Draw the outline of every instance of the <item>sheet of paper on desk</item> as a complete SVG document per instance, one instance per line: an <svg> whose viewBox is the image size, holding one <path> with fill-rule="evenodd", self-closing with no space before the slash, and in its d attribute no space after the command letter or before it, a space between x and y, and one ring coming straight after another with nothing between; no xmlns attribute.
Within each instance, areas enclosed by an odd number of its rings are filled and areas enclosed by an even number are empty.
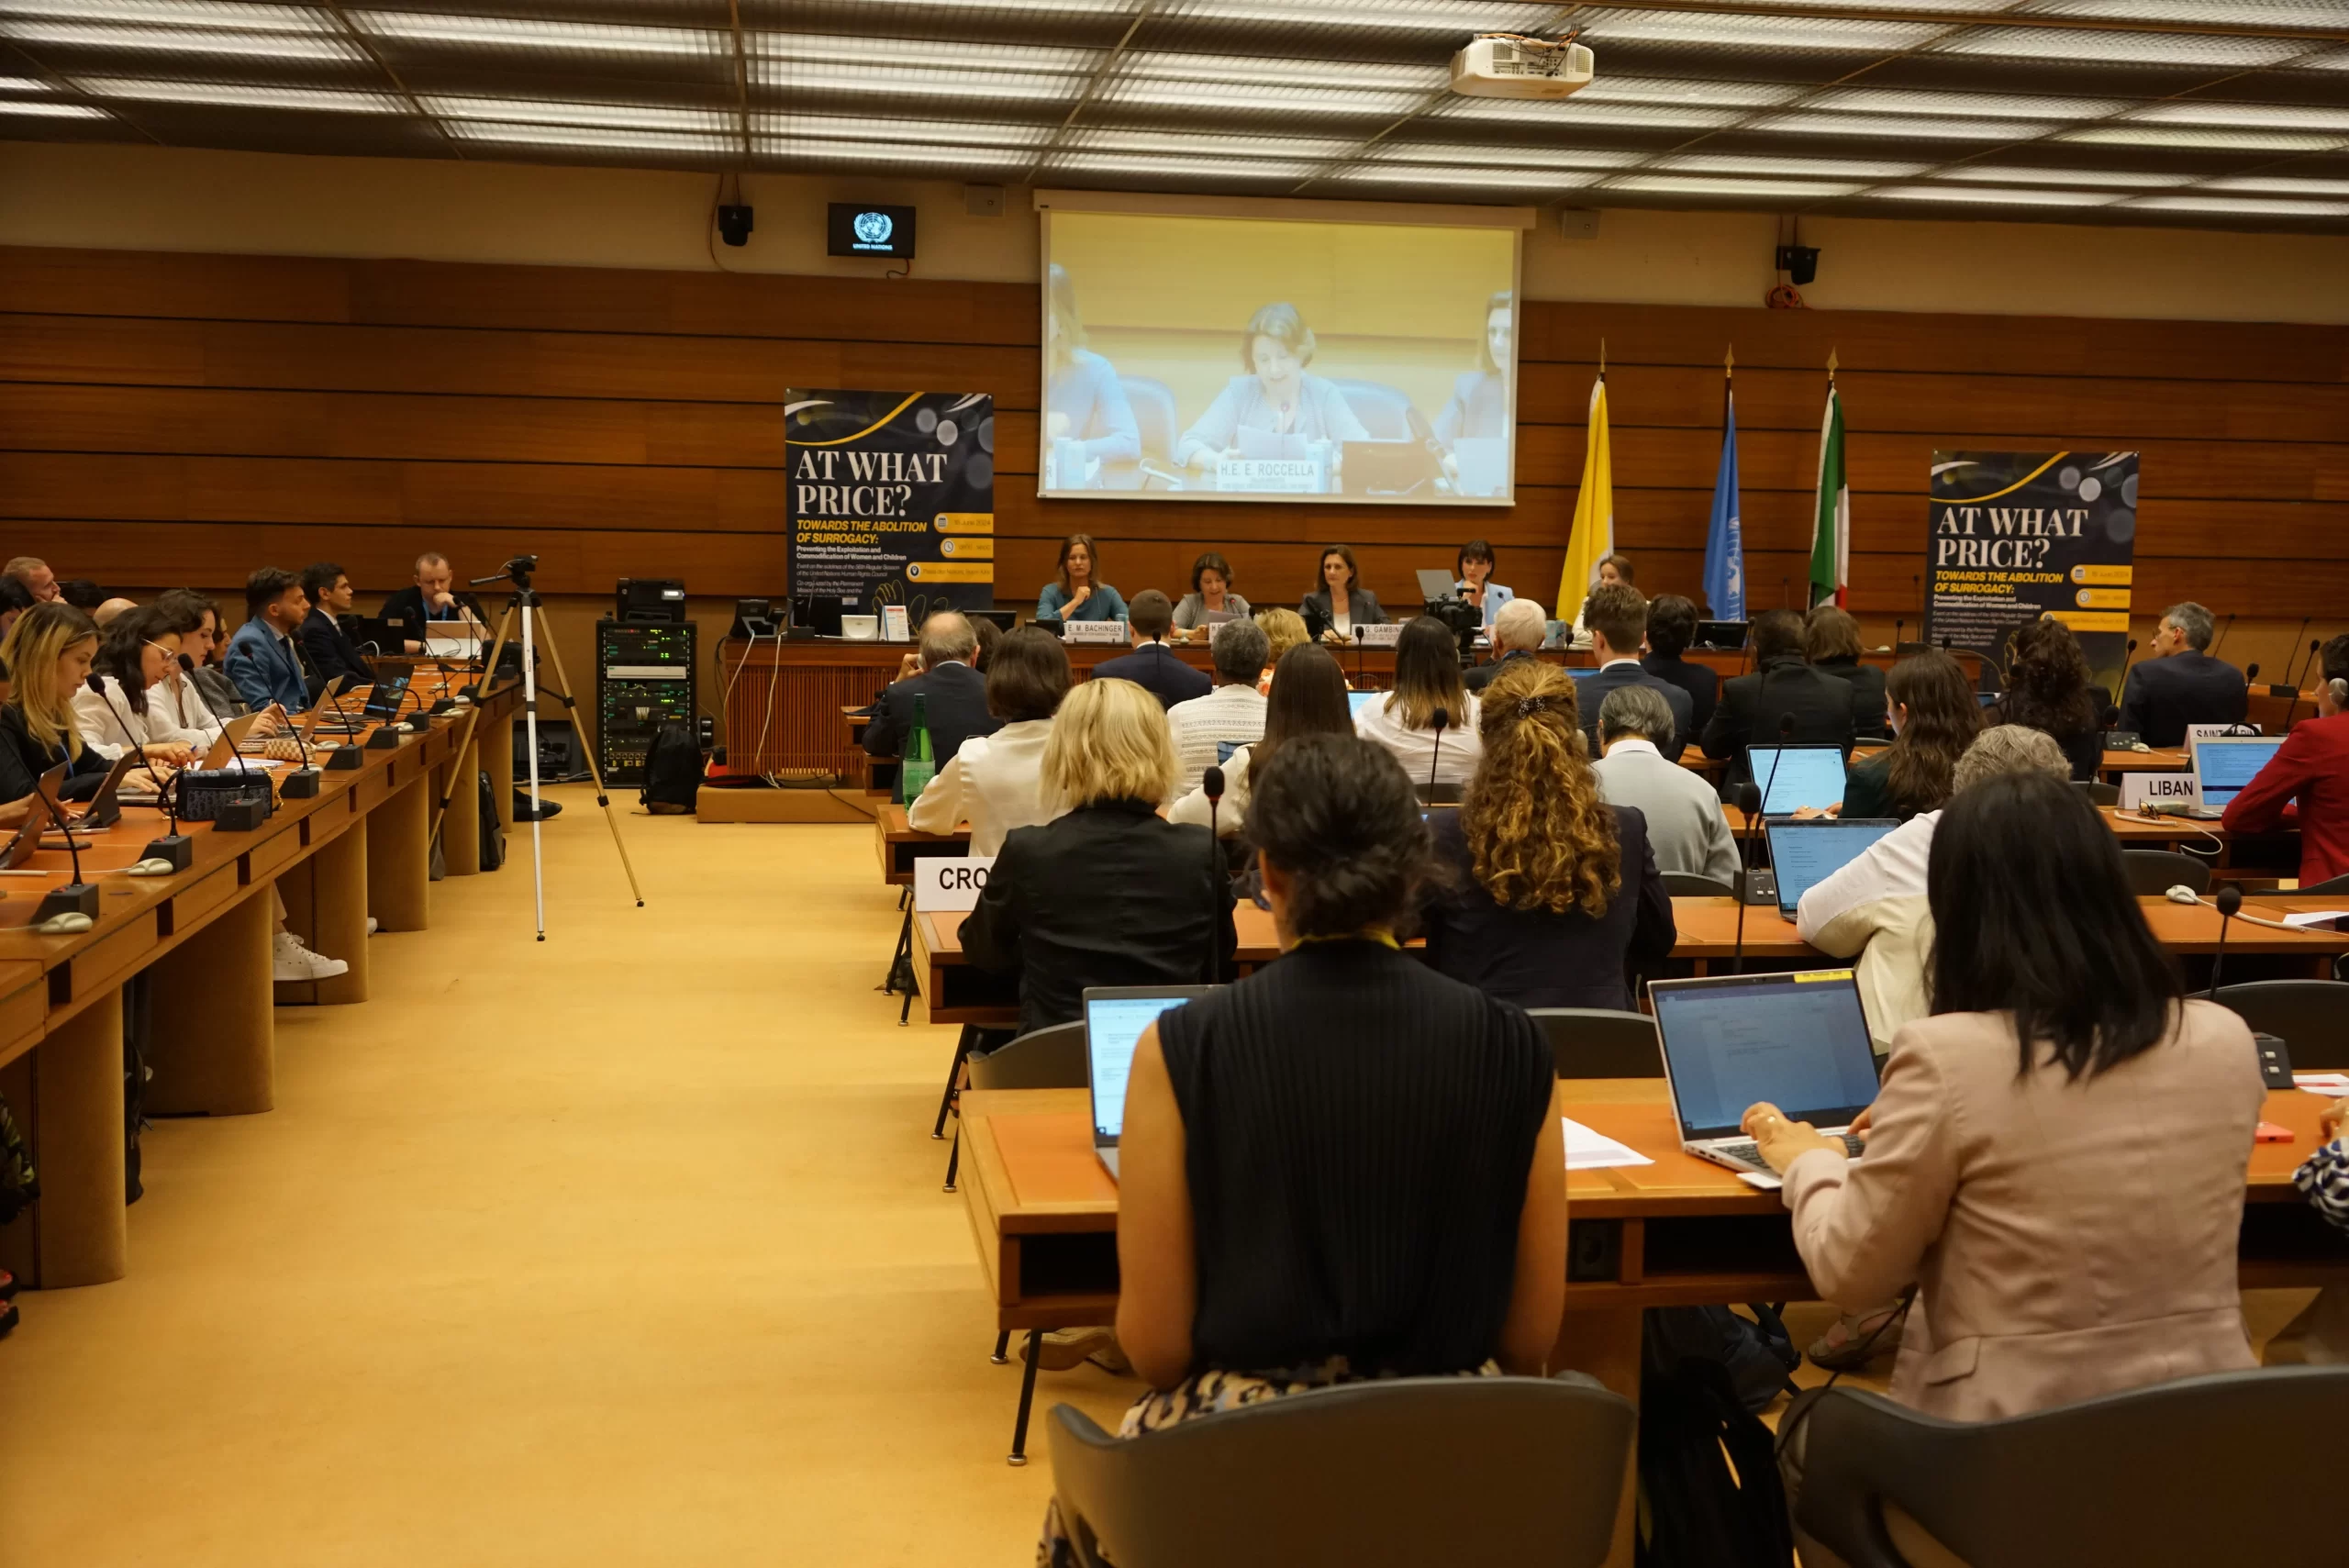
<svg viewBox="0 0 2349 1568"><path fill-rule="evenodd" d="M2293 1075L2296 1087L2329 1099L2349 1097L2349 1073L2334 1073L2296 1072Z"/></svg>
<svg viewBox="0 0 2349 1568"><path fill-rule="evenodd" d="M2289 912L2283 915L2280 923L2302 929L2332 922L2349 915L2349 908L2325 910Z"/></svg>
<svg viewBox="0 0 2349 1568"><path fill-rule="evenodd" d="M1564 1164L1569 1171L1648 1165L1653 1162L1627 1146L1570 1118L1561 1118L1564 1139Z"/></svg>

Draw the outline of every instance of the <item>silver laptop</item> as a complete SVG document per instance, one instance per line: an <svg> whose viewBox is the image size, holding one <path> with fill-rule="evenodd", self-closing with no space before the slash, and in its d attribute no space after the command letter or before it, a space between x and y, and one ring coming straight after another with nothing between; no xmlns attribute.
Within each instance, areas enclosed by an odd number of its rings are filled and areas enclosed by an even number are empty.
<svg viewBox="0 0 2349 1568"><path fill-rule="evenodd" d="M1792 814L1803 808L1822 809L1841 804L1845 792L1847 775L1843 750L1836 744L1756 745L1745 748L1751 779L1763 793L1761 811L1765 817Z"/></svg>
<svg viewBox="0 0 2349 1568"><path fill-rule="evenodd" d="M1765 827L1780 917L1794 921L1802 895L1845 866L1899 825L1893 819L1766 817Z"/></svg>
<svg viewBox="0 0 2349 1568"><path fill-rule="evenodd" d="M1829 1136L1843 1135L1852 1156L1861 1154L1860 1140L1849 1137L1850 1122L1876 1098L1878 1069L1853 971L1849 968L1653 982L1650 990L1672 1104L1684 1151L1741 1173L1773 1174L1740 1126L1746 1110L1758 1102L1770 1101L1793 1120L1809 1122Z"/></svg>
<svg viewBox="0 0 2349 1568"><path fill-rule="evenodd" d="M1113 1179L1119 1175L1119 1151L1130 1065L1141 1034L1163 1015L1218 988L1209 985L1169 986L1142 987L1087 987L1084 992L1088 1087L1096 1154Z"/></svg>
<svg viewBox="0 0 2349 1568"><path fill-rule="evenodd" d="M228 719L200 764L205 771L216 771L228 766L244 737L260 722L262 712L250 712Z"/></svg>

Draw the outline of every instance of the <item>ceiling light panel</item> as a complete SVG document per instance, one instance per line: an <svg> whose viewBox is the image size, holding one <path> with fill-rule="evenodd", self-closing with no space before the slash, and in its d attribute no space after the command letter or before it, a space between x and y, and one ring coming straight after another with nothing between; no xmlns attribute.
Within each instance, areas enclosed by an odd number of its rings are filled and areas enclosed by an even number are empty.
<svg viewBox="0 0 2349 1568"><path fill-rule="evenodd" d="M1043 165L1047 173L1086 173L1107 175L1138 175L1157 178L1197 178L1203 172L1213 177L1256 180L1302 180L1318 172L1313 162L1274 160L1214 161L1185 155L1157 157L1135 153L1063 151L1053 154Z"/></svg>
<svg viewBox="0 0 2349 1568"><path fill-rule="evenodd" d="M1364 155L1374 162L1438 165L1459 165L1465 160L1475 159L1480 167L1505 164L1519 170L1558 169L1602 170L1630 166L1643 160L1648 154L1630 151L1534 146L1470 146L1453 143L1380 142Z"/></svg>
<svg viewBox="0 0 2349 1568"><path fill-rule="evenodd" d="M0 16L0 37L27 43L94 50L121 50L158 55L363 63L364 52L340 39L285 32L224 28L118 26Z"/></svg>
<svg viewBox="0 0 2349 1568"><path fill-rule="evenodd" d="M1535 192L1585 187L1601 176L1598 172L1483 167L1396 165L1371 164L1347 168L1324 178L1348 183L1490 189Z"/></svg>
<svg viewBox="0 0 2349 1568"><path fill-rule="evenodd" d="M1555 19L1559 8L1553 5L1478 5L1452 0L1177 0L1156 13L1163 18L1192 17L1264 24L1284 23L1348 29L1458 33L1464 42L1469 34L1481 31L1540 29ZM1130 12L1130 4L1116 8Z"/></svg>
<svg viewBox="0 0 2349 1568"><path fill-rule="evenodd" d="M2310 46L2299 40L2162 32L1986 27L1970 28L1930 45L1924 52L2045 60L2124 63L2163 67L2197 66L2250 69L2275 64L2306 51Z"/></svg>
<svg viewBox="0 0 2349 1568"><path fill-rule="evenodd" d="M879 77L904 68L1035 72L1079 76L1087 74L1101 62L1101 50L908 39L888 39L781 32L761 32L749 35L746 43L753 59L855 66Z"/></svg>
<svg viewBox="0 0 2349 1568"><path fill-rule="evenodd" d="M0 93L39 94L52 93L56 90L52 84L38 78L0 76Z"/></svg>
<svg viewBox="0 0 2349 1568"><path fill-rule="evenodd" d="M2317 133L2274 132L2158 126L2124 122L2110 123L2062 132L2055 139L2069 142L2108 145L2126 145L2213 150L2300 152L2321 151L2349 146L2349 136Z"/></svg>
<svg viewBox="0 0 2349 1568"><path fill-rule="evenodd" d="M1253 135L1174 134L1154 130L1078 128L1066 137L1063 146L1087 150L1197 156L1214 159L1271 158L1321 162L1349 154L1358 143L1352 139L1317 139Z"/></svg>
<svg viewBox="0 0 2349 1568"><path fill-rule="evenodd" d="M2349 217L2349 202L2300 202L2239 197L2181 195L2135 198L2128 204L2129 208L2222 215L2309 217Z"/></svg>
<svg viewBox="0 0 2349 1568"><path fill-rule="evenodd" d="M759 60L751 63L751 83L786 95L796 94L963 103L986 102L1065 104L1077 96L1083 78L1042 72L985 72L915 68L877 72L864 66Z"/></svg>
<svg viewBox="0 0 2349 1568"><path fill-rule="evenodd" d="M151 26L192 27L331 35L340 31L330 14L317 7L258 4L210 4L201 0L7 0L6 12L18 17L40 17Z"/></svg>
<svg viewBox="0 0 2349 1568"><path fill-rule="evenodd" d="M2056 123L2008 120L1823 114L1805 111L1769 116L1743 128L1757 134L1816 135L1845 137L1888 138L1911 140L1941 140L2009 142L2032 139L2061 128Z"/></svg>
<svg viewBox="0 0 2349 1568"><path fill-rule="evenodd" d="M1682 105L1597 103L1583 106L1578 97L1562 102L1457 97L1439 105L1431 115L1448 120L1498 121L1554 125L1563 128L1619 128L1676 129L1719 128L1736 124L1754 111L1742 108Z"/></svg>
<svg viewBox="0 0 2349 1568"><path fill-rule="evenodd" d="M2188 6L2177 0L2031 0L2023 8L2040 15L2175 23L2185 12L2196 22L2242 24L2274 27L2337 28L2343 23L2340 5L2323 0L2195 0Z"/></svg>
<svg viewBox="0 0 2349 1568"><path fill-rule="evenodd" d="M1652 12L1601 9L1576 17L1588 25L1583 39L1596 50L1607 44L1630 42L1821 52L1891 51L1917 48L1946 29L1943 23L1741 16L1699 12Z"/></svg>
<svg viewBox="0 0 2349 1568"><path fill-rule="evenodd" d="M2087 186L2165 187L2185 184L2193 177L2184 173L2063 169L2043 169L2008 166L1967 165L1941 170L1934 178L1972 183Z"/></svg>
<svg viewBox="0 0 2349 1568"><path fill-rule="evenodd" d="M1932 166L1927 163L1751 155L1688 154L1662 159L1653 166L1660 172L1680 173L1755 175L1831 179L1877 179L1916 176Z"/></svg>
<svg viewBox="0 0 2349 1568"><path fill-rule="evenodd" d="M472 142L593 150L674 152L710 156L729 156L740 150L739 139L728 135L611 128L453 120L445 122L443 128L451 137Z"/></svg>
<svg viewBox="0 0 2349 1568"><path fill-rule="evenodd" d="M2306 179L2277 176L2243 176L2206 181L2201 186L2202 190L2222 192L2262 193L2281 195L2324 196L2349 196L2349 180Z"/></svg>
<svg viewBox="0 0 2349 1568"><path fill-rule="evenodd" d="M89 106L54 101L0 100L0 116L34 118L68 119L103 119L112 117L101 110Z"/></svg>
<svg viewBox="0 0 2349 1568"><path fill-rule="evenodd" d="M377 37L408 42L533 50L569 54L584 53L651 57L704 57L732 53L730 36L720 31L698 28L573 22L398 11L353 10L348 13L355 25Z"/></svg>
<svg viewBox="0 0 2349 1568"><path fill-rule="evenodd" d="M1851 195L1860 187L1853 183L1786 180L1741 180L1645 174L1612 177L1600 188L1611 192L1617 191L1749 198L1765 201L1830 199Z"/></svg>
<svg viewBox="0 0 2349 1568"><path fill-rule="evenodd" d="M2125 117L2132 122L2272 129L2349 131L2349 107L2332 108L2292 105L2265 105L2188 101L2156 104L2132 112Z"/></svg>
<svg viewBox="0 0 2349 1568"><path fill-rule="evenodd" d="M758 135L787 139L896 143L910 139L968 148L999 148L1021 152L1041 146L1051 128L1006 122L966 122L816 115L763 113L751 116L752 129Z"/></svg>
<svg viewBox="0 0 2349 1568"><path fill-rule="evenodd" d="M2129 108L2132 100L2122 98L2086 98L1876 88L1848 87L1825 89L1806 102L1804 108L1872 115L1911 114L1942 117L1972 117L2032 120L2073 120L2101 117Z"/></svg>
<svg viewBox="0 0 2349 1568"><path fill-rule="evenodd" d="M1979 205L2084 207L2107 206L2124 198L2118 193L1975 186L1909 185L1883 188L1866 193L1871 199L1936 202Z"/></svg>
<svg viewBox="0 0 2349 1568"><path fill-rule="evenodd" d="M759 138L752 144L760 156L790 169L808 167L901 168L912 171L937 170L1012 172L1027 169L1031 153L1011 149L975 148L919 141L878 142L829 141L817 139Z"/></svg>
<svg viewBox="0 0 2349 1568"><path fill-rule="evenodd" d="M1750 108L1783 105L1808 90L1796 84L1726 81L1720 82L1657 78L1616 78L1602 74L1573 97L1575 104L1612 103Z"/></svg>
<svg viewBox="0 0 2349 1568"><path fill-rule="evenodd" d="M122 78L77 77L76 85L94 96L156 102L240 107L276 108L346 114L404 114L408 106L392 95L329 89Z"/></svg>
<svg viewBox="0 0 2349 1568"><path fill-rule="evenodd" d="M729 111L654 105L429 95L418 100L426 113L437 118L544 125L567 125L624 128L726 132L735 118Z"/></svg>
<svg viewBox="0 0 2349 1568"><path fill-rule="evenodd" d="M1445 86L1448 72L1435 65L1331 62L1306 73L1286 60L1152 50L1127 56L1097 95L1103 102L1146 107L1242 111L1295 116L1396 117L1408 113Z"/></svg>

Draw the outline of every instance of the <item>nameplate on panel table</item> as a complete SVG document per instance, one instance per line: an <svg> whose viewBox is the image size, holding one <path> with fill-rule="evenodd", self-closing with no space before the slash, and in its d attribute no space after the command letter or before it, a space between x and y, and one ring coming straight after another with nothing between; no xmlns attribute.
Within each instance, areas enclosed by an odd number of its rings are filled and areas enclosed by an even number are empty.
<svg viewBox="0 0 2349 1568"><path fill-rule="evenodd" d="M910 620L908 608L906 605L891 604L881 606L881 640L895 642L905 642L910 640Z"/></svg>
<svg viewBox="0 0 2349 1568"><path fill-rule="evenodd" d="M1381 624L1362 626L1357 628L1361 644L1365 647L1391 649L1396 646L1406 623L1400 622L1388 622Z"/></svg>
<svg viewBox="0 0 2349 1568"><path fill-rule="evenodd" d="M1063 623L1063 638L1069 643L1088 644L1125 644L1130 638L1127 621L1119 620L1068 620Z"/></svg>
<svg viewBox="0 0 2349 1568"><path fill-rule="evenodd" d="M1316 456L1301 458L1266 458L1226 457L1218 461L1215 488L1219 491L1259 494L1320 494L1329 491L1326 458Z"/></svg>
<svg viewBox="0 0 2349 1568"><path fill-rule="evenodd" d="M2121 809L2137 810L2152 805L2198 802L2199 797L2193 773L2130 772L2121 774Z"/></svg>
<svg viewBox="0 0 2349 1568"><path fill-rule="evenodd" d="M965 857L930 856L914 860L914 906L920 913L967 912L974 909L985 883L995 857Z"/></svg>

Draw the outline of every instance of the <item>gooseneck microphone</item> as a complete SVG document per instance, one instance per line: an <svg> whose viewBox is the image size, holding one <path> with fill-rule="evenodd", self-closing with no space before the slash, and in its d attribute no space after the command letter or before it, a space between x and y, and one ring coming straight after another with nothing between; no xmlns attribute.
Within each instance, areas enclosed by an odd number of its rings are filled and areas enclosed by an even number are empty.
<svg viewBox="0 0 2349 1568"><path fill-rule="evenodd" d="M1208 863L1212 879L1219 860L1219 806L1226 790L1226 777L1221 766L1208 766L1202 776L1202 787L1210 806L1210 848ZM1208 923L1208 960L1203 973L1208 984L1218 982L1220 958L1218 921L1211 917Z"/></svg>
<svg viewBox="0 0 2349 1568"><path fill-rule="evenodd" d="M2240 884L2231 882L2221 885L2214 895L2213 903L2221 917L2217 949L2214 957L2210 984L2206 995L2214 1001L2218 993L2229 924L2240 910L2243 899Z"/></svg>
<svg viewBox="0 0 2349 1568"><path fill-rule="evenodd" d="M61 802L50 795L42 779L35 778L35 791L65 839L72 862L72 882L47 892L30 921L37 929L61 920L61 929L84 929L98 917L101 892L95 884L84 882L79 861L79 846Z"/></svg>
<svg viewBox="0 0 2349 1568"><path fill-rule="evenodd" d="M104 678L94 673L86 681L118 719L145 774L156 784L158 804L167 816L167 836L149 841L139 859L169 862L174 871L187 871L193 864L193 840L178 831L178 814L173 801L173 780L167 780L157 771L123 709L116 706L113 696L106 692Z"/></svg>
<svg viewBox="0 0 2349 1568"><path fill-rule="evenodd" d="M341 744L329 753L328 769L347 771L363 766L364 759L355 742L360 726L351 717L340 700L344 677L338 676L328 687L323 695L331 706L344 733Z"/></svg>
<svg viewBox="0 0 2349 1568"><path fill-rule="evenodd" d="M1364 682L1364 651L1366 647L1367 626L1354 622L1353 628L1356 651L1356 687L1360 688Z"/></svg>
<svg viewBox="0 0 2349 1568"><path fill-rule="evenodd" d="M1905 628L1905 620L1896 617L1896 631L1893 646L1894 656L1897 660L1898 656L1898 651L1902 639L1902 633Z"/></svg>
<svg viewBox="0 0 2349 1568"><path fill-rule="evenodd" d="M1442 735L1451 723L1451 715L1447 707L1438 706L1432 712L1430 718L1430 727L1433 733L1433 740L1428 784L1428 804L1432 805Z"/></svg>
<svg viewBox="0 0 2349 1568"><path fill-rule="evenodd" d="M1769 790L1774 784L1776 772L1795 729L1795 717L1790 712L1781 712L1776 728L1778 745L1775 750L1769 773L1763 786L1762 799L1765 806Z"/></svg>
<svg viewBox="0 0 2349 1568"><path fill-rule="evenodd" d="M2223 645L2236 617L2236 612L2230 611L2216 640L2210 651L2210 656L2215 658Z"/></svg>

